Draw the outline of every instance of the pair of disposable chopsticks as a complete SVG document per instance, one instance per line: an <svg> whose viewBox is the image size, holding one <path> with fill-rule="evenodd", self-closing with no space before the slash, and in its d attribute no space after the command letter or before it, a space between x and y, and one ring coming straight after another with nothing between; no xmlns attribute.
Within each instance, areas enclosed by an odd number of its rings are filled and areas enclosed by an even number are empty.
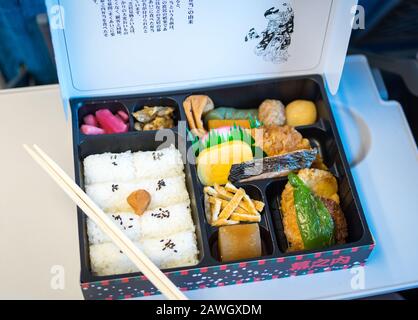
<svg viewBox="0 0 418 320"><path fill-rule="evenodd" d="M177 300L187 300L187 298L151 260L139 249L132 242L106 215L88 196L50 157L37 146L33 144L33 149L26 145L22 145L31 156L53 179L82 210L86 214L101 228L103 232L109 236L113 241L128 257L139 269L168 299Z"/></svg>

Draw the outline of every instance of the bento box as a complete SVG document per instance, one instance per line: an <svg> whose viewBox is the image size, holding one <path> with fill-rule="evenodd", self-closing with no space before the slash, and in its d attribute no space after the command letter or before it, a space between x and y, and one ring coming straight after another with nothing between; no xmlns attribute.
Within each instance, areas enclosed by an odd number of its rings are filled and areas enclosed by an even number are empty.
<svg viewBox="0 0 418 320"><path fill-rule="evenodd" d="M227 4L219 1L204 4L197 1L162 1L161 7L153 3L153 9L160 9L161 25L144 25L151 9L143 4L136 7L133 1L126 1L125 7L119 7L119 1L83 3L82 8L69 1L47 1L56 56L64 103L70 109L73 132L75 174L76 182L84 189L86 179L83 161L88 157L95 154L156 151L170 138L184 161L185 184L190 200L189 207L194 226L198 256L192 266L162 268L164 272L182 291L260 281L344 269L364 264L374 247L374 241L368 227L329 104L327 95L336 91L350 33L349 24L356 1L338 1L324 0L314 4L309 1L265 1L249 4L233 1ZM212 225L208 219L205 196L205 187L201 182L196 163L188 154L194 142L190 138L191 127L184 106L185 100L194 95L209 96L215 106L232 107L244 110L257 107L266 99L280 100L284 105L299 99L312 101L316 108L317 115L315 123L294 127L316 149L324 164L338 182L339 204L345 217L348 232L345 243L331 245L321 249L289 250L289 243L284 230L281 196L289 179L285 176L233 183L236 187L243 190L250 198L263 204L258 225L261 242L261 254L257 257L222 261L218 242L220 229ZM158 290L139 272L100 276L92 272L87 216L78 208L81 267L80 285L85 299L121 299L159 294ZM115 114L119 112L127 116L123 132L91 135L80 129L86 116L104 108ZM169 106L173 111L171 128L160 130L137 130L137 120L133 115L145 106ZM180 41L179 49L171 47L176 58L166 65L168 57L162 53L140 53L140 65L133 64L131 49L140 50L142 44L132 43L139 38L158 49L166 48L167 42ZM231 19L248 32L240 41L239 52L245 52L241 58L230 57L224 62L219 59L235 48L226 30L225 38L219 37L219 28L230 30L231 35L241 34L241 30L231 30ZM127 15L127 27L122 22L120 35L117 28L114 35L107 24L109 11L114 13L115 5ZM191 40L209 41L210 48L197 60L181 46ZM265 36L278 26L281 46L260 52ZM216 27L207 20L221 8L222 13ZM253 12L259 12L249 29L241 18L251 17ZM143 19L139 33L134 27L136 13ZM299 55L301 50L311 49L310 57ZM111 50L95 57L93 50ZM257 34L257 26L266 27L261 35ZM81 29L93 31L89 36L82 35ZM233 17L237 5L243 9ZM342 18L349 26L337 24ZM176 16L176 27L169 27ZM169 76L164 69L168 65L171 69ZM213 48L221 50L214 57ZM207 39L200 39L203 31ZM201 61L210 61L206 67ZM335 57L327 55L333 50ZM82 17L76 14L83 9ZM254 39L253 46L246 45ZM159 61L151 66L151 61Z"/></svg>

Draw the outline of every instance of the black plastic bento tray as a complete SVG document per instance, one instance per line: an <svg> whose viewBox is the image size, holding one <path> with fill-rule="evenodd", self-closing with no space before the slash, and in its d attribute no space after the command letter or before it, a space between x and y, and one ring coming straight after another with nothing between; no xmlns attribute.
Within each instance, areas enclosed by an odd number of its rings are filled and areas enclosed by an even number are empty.
<svg viewBox="0 0 418 320"><path fill-rule="evenodd" d="M146 105L167 105L175 107L175 126L172 130L176 136L176 148L178 143L185 144L188 150L191 143L179 132L177 124L178 120L187 121L182 105L186 97L193 94L205 94L211 97L216 106L243 108L256 108L264 99L277 99L286 104L294 100L303 99L314 101L318 112L318 121L313 125L297 127L298 131L318 149L330 171L336 176L339 186L340 204L347 220L348 232L347 243L320 250L310 250L295 252L286 252L287 245L280 214L280 196L287 182L287 177L269 179L237 184L243 187L252 198L266 203L260 224L263 247L263 253L261 257L224 263L220 262L217 250L217 228L210 226L206 220L203 201L203 185L198 181L195 164L185 163L186 185L189 192L199 251L199 264L192 266L163 270L182 290L187 290L264 280L339 269L344 269L364 264L374 246L374 242L365 218L325 91L322 77L315 75L309 76L268 80L214 87L155 94L71 99L75 173L76 182L84 189L84 181L82 161L88 155L106 152L117 152L146 150L155 150L163 141L155 141L156 131L134 131L134 118L130 115L129 132L120 134L111 134L92 136L82 135L79 130L83 116L104 107L114 111L121 109L130 114ZM94 276L90 267L86 217L82 211L78 208L78 219L81 265L81 288L86 299L117 299L156 294L158 290L140 273L106 276Z"/></svg>

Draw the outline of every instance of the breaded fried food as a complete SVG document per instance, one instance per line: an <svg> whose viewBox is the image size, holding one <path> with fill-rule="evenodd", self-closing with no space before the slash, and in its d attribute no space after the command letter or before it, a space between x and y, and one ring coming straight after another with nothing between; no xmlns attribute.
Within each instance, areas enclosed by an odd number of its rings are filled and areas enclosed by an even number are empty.
<svg viewBox="0 0 418 320"><path fill-rule="evenodd" d="M336 243L340 244L345 242L348 234L346 221L343 213L339 205L338 186L336 178L331 173L327 171L316 169L304 169L299 171L298 175L311 190L318 196L319 196L330 213L334 222L335 228L334 232ZM287 183L281 197L281 208L284 230L289 246L288 251L294 251L303 250L304 246L298 224L294 202L293 190L294 190L290 183Z"/></svg>
<svg viewBox="0 0 418 320"><path fill-rule="evenodd" d="M288 182L281 196L281 207L282 219L284 230L285 235L288 242L288 250L289 252L293 251L304 250L304 245L298 225L294 203L293 188Z"/></svg>
<svg viewBox="0 0 418 320"><path fill-rule="evenodd" d="M336 179L330 172L322 170L316 169L304 169L299 171L298 175L311 190L317 195L324 198L334 200L338 205L340 202L338 194L338 184Z"/></svg>
<svg viewBox="0 0 418 320"><path fill-rule="evenodd" d="M341 209L339 205L334 201L326 198L320 197L321 200L330 213L335 225L334 236L337 245L338 244L344 244L346 239L348 235L347 226L346 220L344 214Z"/></svg>
<svg viewBox="0 0 418 320"><path fill-rule="evenodd" d="M264 126L256 129L252 129L252 135L255 141L255 145L259 147L269 156L273 156L288 153L293 151L307 149L311 149L311 147L308 139L303 138L303 136L293 127L287 125L283 126L272 125L270 126Z"/></svg>
<svg viewBox="0 0 418 320"><path fill-rule="evenodd" d="M312 162L311 168L314 168L328 171L329 170L325 163L324 164L324 160L320 154L318 153L317 157L313 163Z"/></svg>

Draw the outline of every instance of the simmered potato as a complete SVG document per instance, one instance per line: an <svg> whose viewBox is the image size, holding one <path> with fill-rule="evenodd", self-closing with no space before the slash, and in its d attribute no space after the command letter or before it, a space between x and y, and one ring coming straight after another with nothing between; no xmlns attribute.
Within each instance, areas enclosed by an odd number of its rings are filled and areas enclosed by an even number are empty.
<svg viewBox="0 0 418 320"><path fill-rule="evenodd" d="M305 100L295 100L286 106L285 112L286 114L286 123L291 126L297 126L310 125L316 122L317 116L317 112L315 104L313 102Z"/></svg>

